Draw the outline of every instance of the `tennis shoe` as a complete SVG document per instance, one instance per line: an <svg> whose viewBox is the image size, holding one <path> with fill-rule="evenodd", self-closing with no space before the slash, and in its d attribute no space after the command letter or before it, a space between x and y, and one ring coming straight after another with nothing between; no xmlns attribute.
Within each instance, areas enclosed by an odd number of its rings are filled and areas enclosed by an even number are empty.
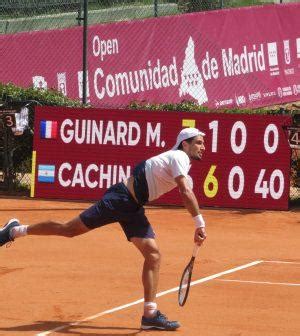
<svg viewBox="0 0 300 336"><path fill-rule="evenodd" d="M0 231L0 246L4 246L3 245L14 241L13 237L10 234L10 232L12 228L20 225L19 220L14 218L14 219L9 220Z"/></svg>
<svg viewBox="0 0 300 336"><path fill-rule="evenodd" d="M170 331L178 329L180 327L180 323L176 321L170 321L168 320L166 315L162 314L158 309L155 316L150 318L143 316L141 322L141 329L145 330L154 329L162 330L166 330Z"/></svg>

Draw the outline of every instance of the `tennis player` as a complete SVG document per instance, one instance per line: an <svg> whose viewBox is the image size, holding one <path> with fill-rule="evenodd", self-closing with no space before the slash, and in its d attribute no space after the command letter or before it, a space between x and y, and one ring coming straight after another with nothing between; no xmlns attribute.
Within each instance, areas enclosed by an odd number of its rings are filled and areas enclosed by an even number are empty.
<svg viewBox="0 0 300 336"><path fill-rule="evenodd" d="M204 133L195 128L185 128L178 134L175 146L170 150L153 157L139 164L134 168L132 176L123 182L114 185L107 190L102 199L83 212L79 216L64 224L52 221L51 220L31 225L21 225L18 219L11 219L0 231L0 246L26 235L52 235L72 237L86 233L93 229L115 222L119 222L128 240L134 244L144 257L144 262L142 274L142 279L144 290L144 313L141 320L141 329L175 330L180 327L180 323L176 321L171 321L157 309L156 298L158 283L161 256L153 230L146 216L143 205L150 201L154 200L178 186L184 205L193 218L195 225L194 241L200 246L206 237L205 228L205 221L200 213L197 200L192 189L192 180L188 174L192 160L201 160L205 148L204 143Z"/></svg>

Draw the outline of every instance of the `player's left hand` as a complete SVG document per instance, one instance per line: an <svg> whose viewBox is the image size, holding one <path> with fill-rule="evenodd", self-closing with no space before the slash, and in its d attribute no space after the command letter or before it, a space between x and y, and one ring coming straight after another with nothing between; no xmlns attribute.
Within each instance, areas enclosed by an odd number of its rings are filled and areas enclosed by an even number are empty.
<svg viewBox="0 0 300 336"><path fill-rule="evenodd" d="M195 230L194 237L194 242L198 245L200 246L204 241L206 238L207 237L205 228L198 228Z"/></svg>

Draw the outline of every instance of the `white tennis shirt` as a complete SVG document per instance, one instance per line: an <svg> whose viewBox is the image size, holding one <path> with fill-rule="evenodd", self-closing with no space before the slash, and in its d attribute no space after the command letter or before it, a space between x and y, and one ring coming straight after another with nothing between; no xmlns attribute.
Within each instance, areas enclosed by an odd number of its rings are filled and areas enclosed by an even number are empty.
<svg viewBox="0 0 300 336"><path fill-rule="evenodd" d="M145 161L145 173L148 186L149 194L149 201L154 200L173 189L177 186L175 178L181 175L190 178L188 175L191 166L189 157L184 151L180 150L169 150L151 158Z"/></svg>

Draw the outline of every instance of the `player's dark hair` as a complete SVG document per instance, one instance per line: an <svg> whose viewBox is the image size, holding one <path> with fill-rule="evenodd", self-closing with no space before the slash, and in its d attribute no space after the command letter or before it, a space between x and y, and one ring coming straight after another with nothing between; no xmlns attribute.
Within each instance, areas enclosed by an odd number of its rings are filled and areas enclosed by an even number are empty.
<svg viewBox="0 0 300 336"><path fill-rule="evenodd" d="M177 149L179 150L183 150L183 147L182 142L185 141L189 143L190 143L197 137L195 136L190 138L189 138L182 141L178 147Z"/></svg>

